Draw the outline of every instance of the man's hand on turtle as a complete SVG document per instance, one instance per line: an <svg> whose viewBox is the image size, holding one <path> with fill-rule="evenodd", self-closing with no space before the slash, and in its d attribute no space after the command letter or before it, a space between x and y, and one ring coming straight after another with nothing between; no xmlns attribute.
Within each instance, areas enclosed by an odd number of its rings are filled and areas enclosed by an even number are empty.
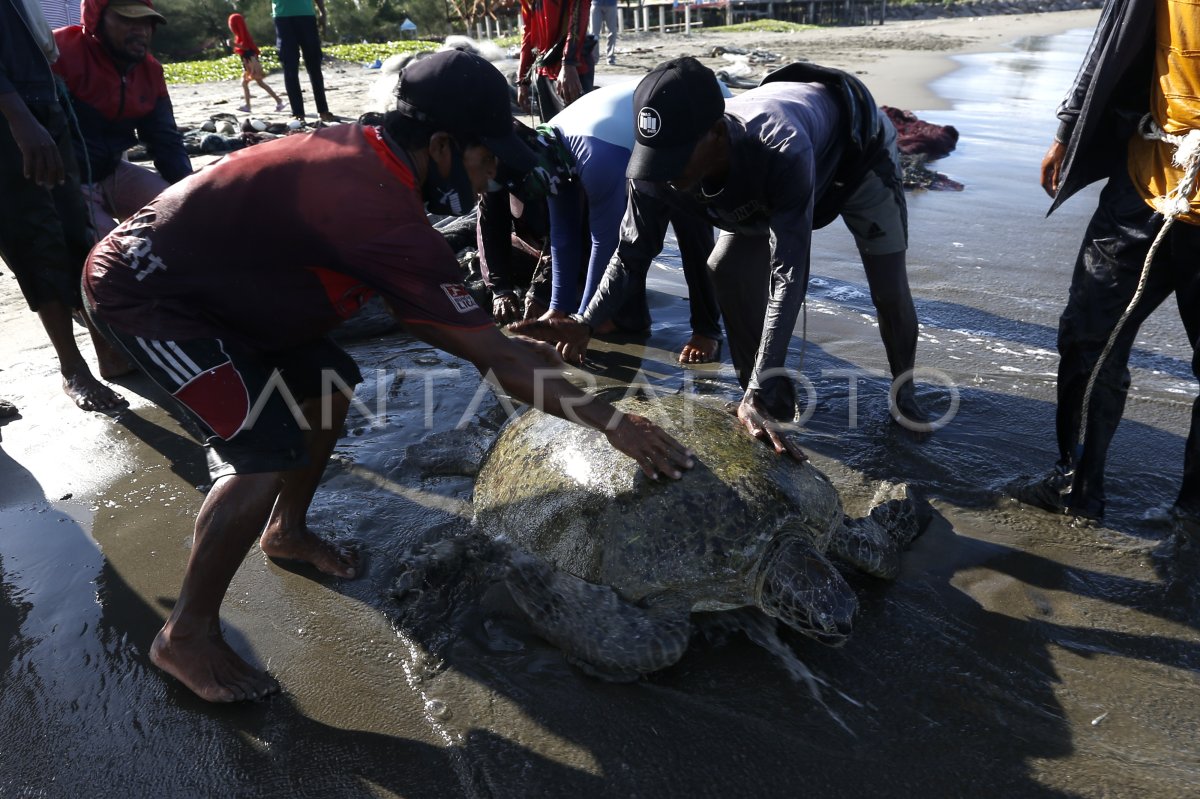
<svg viewBox="0 0 1200 799"><path fill-rule="evenodd" d="M531 352L545 365L560 370L565 364L556 347L551 344L536 340L527 336L513 335L510 340L526 348Z"/></svg>
<svg viewBox="0 0 1200 799"><path fill-rule="evenodd" d="M659 474L664 474L679 480L684 469L692 469L695 455L660 427L645 417L634 414L622 414L617 424L606 429L605 434L610 444L616 449L634 459L647 477L656 480Z"/></svg>
<svg viewBox="0 0 1200 799"><path fill-rule="evenodd" d="M531 101L530 97L531 91L531 85L528 83L519 83L517 87L517 105L523 112L528 113L531 111Z"/></svg>
<svg viewBox="0 0 1200 799"><path fill-rule="evenodd" d="M807 456L799 446L788 436L781 423L768 412L759 397L754 392L747 392L737 409L738 418L751 435L773 447L776 452L781 455L786 453L799 462L808 460Z"/></svg>
<svg viewBox="0 0 1200 799"><path fill-rule="evenodd" d="M521 318L523 310L514 293L510 292L498 293L493 297L492 310L493 316L498 325L504 326Z"/></svg>
<svg viewBox="0 0 1200 799"><path fill-rule="evenodd" d="M571 318L558 318L521 321L512 325L508 328L516 334L555 344L562 357L567 363L582 364L592 330L590 326Z"/></svg>

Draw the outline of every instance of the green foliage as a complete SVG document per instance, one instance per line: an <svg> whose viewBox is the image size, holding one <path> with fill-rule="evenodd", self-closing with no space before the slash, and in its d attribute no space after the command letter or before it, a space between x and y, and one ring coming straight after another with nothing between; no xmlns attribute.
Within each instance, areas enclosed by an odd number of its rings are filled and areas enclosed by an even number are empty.
<svg viewBox="0 0 1200 799"><path fill-rule="evenodd" d="M228 0L156 0L155 5L167 20L169 24L156 26L152 48L157 57L171 59L209 57L220 52L224 41L230 37L227 22L228 16L236 10Z"/></svg>
<svg viewBox="0 0 1200 799"><path fill-rule="evenodd" d="M241 59L233 55L213 60L166 63L164 69L167 83L180 84L239 79L242 74ZM399 53L412 52L437 49L438 43L429 41L392 41L394 42L338 45L324 45L323 52L329 57L352 63L369 63ZM261 47L261 60L265 71L269 73L280 68L276 47Z"/></svg>
<svg viewBox="0 0 1200 799"><path fill-rule="evenodd" d="M703 33L749 32L760 33L785 33L812 29L819 26L807 25L785 21L771 20L758 20L728 26L706 27L702 28Z"/></svg>
<svg viewBox="0 0 1200 799"><path fill-rule="evenodd" d="M224 62L231 53L231 35L227 22L229 15L235 12L243 14L250 32L263 54L266 67L267 51L276 41L271 0L155 0L155 4L169 23L156 29L152 47L155 54L164 63L208 59ZM400 24L408 17L418 26L418 36L441 36L449 32L446 0L325 0L327 20L323 38L325 52L333 54L334 45L370 42L385 44L400 38ZM212 66L205 68L180 65L176 73L182 75L209 72L222 75L235 71L240 77L241 65L234 58L232 66ZM211 78L184 78L191 81ZM398 46L413 44L397 42Z"/></svg>

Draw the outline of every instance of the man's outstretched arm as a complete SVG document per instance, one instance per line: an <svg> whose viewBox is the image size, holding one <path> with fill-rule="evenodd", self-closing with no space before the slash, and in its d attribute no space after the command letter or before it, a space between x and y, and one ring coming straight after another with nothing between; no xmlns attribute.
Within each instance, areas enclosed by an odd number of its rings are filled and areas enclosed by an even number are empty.
<svg viewBox="0 0 1200 799"><path fill-rule="evenodd" d="M545 412L602 432L614 448L634 459L648 477L655 478L660 473L676 478L693 465L692 453L660 427L644 417L620 412L610 404L585 393L569 382L560 368L561 362L553 353L552 349L527 340L509 338L494 327L471 329L414 324L409 328L418 336L433 345L472 362L484 377L489 376L514 397Z"/></svg>

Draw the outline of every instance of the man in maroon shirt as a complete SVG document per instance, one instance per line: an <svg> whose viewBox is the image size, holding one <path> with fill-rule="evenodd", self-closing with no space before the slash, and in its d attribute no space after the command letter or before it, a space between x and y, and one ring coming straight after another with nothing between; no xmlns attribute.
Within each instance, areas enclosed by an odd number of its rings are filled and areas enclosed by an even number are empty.
<svg viewBox="0 0 1200 799"><path fill-rule="evenodd" d="M247 663L222 640L218 611L233 574L256 537L268 556L306 561L325 573L349 579L358 575L358 553L312 533L305 516L361 376L350 358L324 335L379 292L413 334L470 362L526 403L540 396L542 409L604 432L612 446L636 459L647 475L679 476L691 463L688 451L643 417L622 414L573 387L557 369L546 371L549 356L534 342L504 336L463 287L453 252L427 221L424 204L443 213L464 213L495 174L497 159L531 168L532 155L513 134L505 80L489 63L469 53L448 51L417 62L405 71L397 90L398 106L381 127L338 126L245 149L172 187L97 245L87 263L85 289L90 311L98 325L127 349L132 358L210 431L206 444L214 483L197 518L194 543L177 604L151 647L151 660L207 701L257 699L279 689L272 677Z"/></svg>

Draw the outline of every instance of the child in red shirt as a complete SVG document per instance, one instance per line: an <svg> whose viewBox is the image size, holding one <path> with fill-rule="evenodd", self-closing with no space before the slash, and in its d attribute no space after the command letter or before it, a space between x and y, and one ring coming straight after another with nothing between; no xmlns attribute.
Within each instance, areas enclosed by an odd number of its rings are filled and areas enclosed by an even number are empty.
<svg viewBox="0 0 1200 799"><path fill-rule="evenodd" d="M275 112L284 110L284 103L280 98L265 82L265 78L259 55L259 51L246 25L243 15L239 13L232 13L228 20L229 27L234 36L233 49L242 59L243 66L242 87L246 103L237 110L248 113L251 109L251 103L249 86L251 79L264 89L276 102Z"/></svg>

